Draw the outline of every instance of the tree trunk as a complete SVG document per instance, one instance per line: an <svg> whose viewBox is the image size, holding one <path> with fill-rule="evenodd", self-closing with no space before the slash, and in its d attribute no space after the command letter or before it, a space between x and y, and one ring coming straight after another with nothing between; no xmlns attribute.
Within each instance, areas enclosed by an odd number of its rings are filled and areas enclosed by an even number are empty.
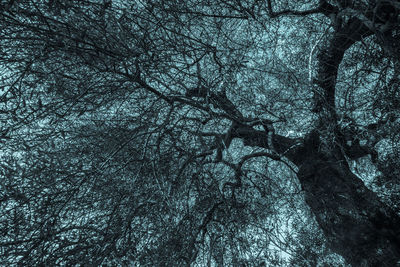
<svg viewBox="0 0 400 267"><path fill-rule="evenodd" d="M319 225L322 229L332 250L341 255L353 266L395 266L400 260L400 218L378 199L377 195L366 187L360 179L352 173L344 157L339 153L334 153L335 148L327 152L320 151L319 137L315 136L306 140L304 147L298 150L293 160L298 165L299 169L297 176L305 193L305 199L314 214Z"/></svg>
<svg viewBox="0 0 400 267"><path fill-rule="evenodd" d="M315 216L317 222L323 231L330 247L333 251L344 257L345 260L353 266L395 266L400 260L400 216L379 200L378 196L366 187L362 181L355 175L351 171L340 147L332 147L327 150L323 150L318 131L314 130L298 146L300 139L292 139L278 135L274 135L273 144L278 154L283 155L299 168L297 176L304 191L306 202ZM266 134L256 130L245 128L236 130L235 136L243 139L245 144L260 147L269 148L266 139Z"/></svg>
<svg viewBox="0 0 400 267"><path fill-rule="evenodd" d="M305 139L304 146L290 159L300 168L297 175L305 193L305 199L315 216L317 221L324 233L332 250L345 258L347 262L354 266L395 266L400 260L400 216L379 200L376 194L367 188L361 180L351 172L344 155L346 152L339 148L340 140L333 141L330 146L321 144L318 131L314 131ZM344 25L337 28L331 39L324 49L320 50L318 57L319 61L318 77L316 82L321 90L315 96L315 112L319 113L321 120L321 129L328 124L337 125L335 102L336 81L339 67L346 51L356 42L373 34L372 30L365 25L365 21L354 17L347 20ZM374 21L374 16L384 11L372 7L365 13L368 20Z"/></svg>
<svg viewBox="0 0 400 267"><path fill-rule="evenodd" d="M340 143L344 147L346 143L336 137L331 146L321 144L321 138L316 130L312 131L303 141L302 145L298 146L300 141L277 135L273 136L273 148L268 143L265 133L255 130L250 127L240 127L232 134L232 138L242 138L245 145L262 147L275 150L279 155L283 155L294 163L299 169L297 175L305 194L305 199L328 240L328 244L333 251L343 256L347 262L354 266L395 266L400 263L400 217L386 205L380 201L377 195L366 187L362 181L351 172L344 155L348 152L341 150ZM319 62L318 75L315 82L319 86L319 90L314 94L315 107L313 111L320 115L320 132L327 132L338 125L335 104L336 81L339 67L347 50L355 43L375 33L369 29L361 19L354 17L338 27L325 47L325 49L321 49L318 55ZM373 20L373 15L383 11L372 8L365 13L368 19ZM357 158L367 154L358 148L362 152Z"/></svg>

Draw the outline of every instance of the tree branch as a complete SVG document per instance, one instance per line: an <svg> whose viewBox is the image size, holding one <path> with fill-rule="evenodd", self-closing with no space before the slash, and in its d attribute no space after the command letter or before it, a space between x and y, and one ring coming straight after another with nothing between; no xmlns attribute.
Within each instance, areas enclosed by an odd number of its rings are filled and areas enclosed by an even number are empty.
<svg viewBox="0 0 400 267"><path fill-rule="evenodd" d="M231 15L223 14L208 14L203 12L199 12L190 10L184 10L174 9L170 8L165 10L166 11L174 13L188 14L195 15L203 17L219 18L224 19L244 19L244 20L248 19L248 16Z"/></svg>
<svg viewBox="0 0 400 267"><path fill-rule="evenodd" d="M321 88L321 91L314 92L314 105L313 112L318 113L324 110L334 114L335 112L335 96L336 82L339 66L343 59L345 52L356 42L372 34L372 32L357 18L351 18L344 27L342 27L335 32L327 48L321 51L318 56L319 61L318 76L314 82Z"/></svg>
<svg viewBox="0 0 400 267"><path fill-rule="evenodd" d="M316 8L305 10L292 10L288 9L277 12L274 12L272 6L271 0L267 0L267 5L270 17L273 18L284 15L303 16L305 16L313 14L323 14L329 16L333 14L337 13L338 9L325 1L326 0L321 0L319 4Z"/></svg>

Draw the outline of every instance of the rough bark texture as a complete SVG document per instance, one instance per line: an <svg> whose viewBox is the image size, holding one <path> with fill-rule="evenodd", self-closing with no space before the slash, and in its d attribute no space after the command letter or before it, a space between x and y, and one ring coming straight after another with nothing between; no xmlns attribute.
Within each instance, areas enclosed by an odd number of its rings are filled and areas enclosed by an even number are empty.
<svg viewBox="0 0 400 267"><path fill-rule="evenodd" d="M353 266L395 266L400 260L400 217L386 205L380 201L377 195L366 187L362 180L352 173L343 154L343 150L338 147L333 147L328 150L324 149L318 131L314 130L304 139L301 145L297 145L299 140L295 140L277 135L274 136L275 149L281 154L286 151L285 156L299 167L297 176L304 191L306 201L327 238L330 248L335 252L343 256L345 260ZM244 142L256 146L268 148L265 138L265 133L253 130L252 133L249 129L240 135Z"/></svg>
<svg viewBox="0 0 400 267"><path fill-rule="evenodd" d="M291 160L299 166L298 178L304 190L307 204L309 205L325 235L332 250L343 256L347 262L354 266L395 266L400 260L400 217L378 199L377 195L368 189L358 177L351 172L344 155L346 152L341 149L344 145L339 139L328 148L321 144L318 131L313 131L305 140L304 145ZM321 120L320 127L323 131L327 123L323 118L327 117L331 119L330 123L336 124L335 98L336 82L339 66L347 50L355 43L366 37L375 33L360 18L354 17L349 19L343 26L338 27L327 45L318 55L319 62L318 77L316 81L320 90L316 92L314 112L319 113ZM372 21L381 12L379 8L372 8L366 12L366 18Z"/></svg>
<svg viewBox="0 0 400 267"><path fill-rule="evenodd" d="M320 151L317 137L307 138L304 146L299 150L295 160L299 165L298 178L304 190L306 201L314 214L328 241L332 250L341 255L353 266L395 266L400 259L400 232L398 228L400 224L400 218L378 199L375 193L369 190L357 176L352 173L344 157L340 157L336 154Z"/></svg>
<svg viewBox="0 0 400 267"><path fill-rule="evenodd" d="M339 23L335 27L335 31L325 45L320 50L317 57L319 61L318 72L315 82L318 86L314 93L314 112L318 114L320 119L318 126L302 140L273 135L272 142L267 141L272 132L267 126L264 131L256 130L244 121L242 116L225 97L217 96L211 96L220 107L234 118L235 123L225 138L225 144L229 145L233 138L241 138L246 146L258 146L273 150L276 154L272 158L279 160L283 155L298 167L297 175L304 191L306 201L323 231L332 250L341 255L353 266L396 266L400 260L400 217L386 205L380 201L377 195L366 187L364 183L350 171L346 158L355 159L370 154L376 152L370 147L362 147L358 144L347 147L346 137L341 137L339 132L332 133L335 140L330 145L320 142L328 136L320 136L320 133L328 133L333 129L337 129L338 125L335 102L336 83L339 67L348 49L354 44L365 38L374 34L383 34L388 35L387 29L382 33L378 28L374 31L375 23L386 24L384 20L377 21L375 17L384 17L388 20L393 18L381 15L385 12L379 7L379 3L371 1L370 6L367 10L358 11L354 9L356 15L350 18L342 17ZM325 1L321 1L321 5L316 9L305 12L283 11L273 13L270 1L269 8L272 17L288 14L303 15L321 12L330 17L338 14L338 8ZM342 9L353 6L347 1L340 1Z"/></svg>
<svg viewBox="0 0 400 267"><path fill-rule="evenodd" d="M358 18L353 18L348 21L345 26L342 27L335 32L332 37L326 48L321 51L318 55L319 63L318 76L316 82L320 88L320 90L314 93L314 112L321 112L324 108L333 113L335 109L335 99L336 81L339 66L343 59L345 52L356 42L372 34L372 33Z"/></svg>

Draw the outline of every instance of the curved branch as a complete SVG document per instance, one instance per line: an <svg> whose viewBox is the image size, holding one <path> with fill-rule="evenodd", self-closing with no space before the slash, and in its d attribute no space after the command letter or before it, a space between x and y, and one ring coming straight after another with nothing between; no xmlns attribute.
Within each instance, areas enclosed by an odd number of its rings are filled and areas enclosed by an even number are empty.
<svg viewBox="0 0 400 267"><path fill-rule="evenodd" d="M321 90L314 92L314 105L313 112L318 113L324 110L334 115L335 103L335 91L339 65L342 61L345 53L354 43L372 34L369 28L358 18L351 18L344 27L342 27L335 32L327 48L321 51L318 56L319 61L318 76L314 82L321 88Z"/></svg>
<svg viewBox="0 0 400 267"><path fill-rule="evenodd" d="M244 144L248 146L255 146L263 148L272 149L270 146L270 143L273 144L274 151L279 155L283 155L292 161L296 158L296 152L291 150L297 145L299 140L286 137L276 134L272 134L272 140L268 141L268 137L269 131L262 131L256 130L249 126L245 125L240 125L232 134L232 138L238 138L242 139Z"/></svg>
<svg viewBox="0 0 400 267"><path fill-rule="evenodd" d="M267 0L267 5L270 17L273 18L284 15L303 16L305 16L313 14L323 14L327 16L331 16L331 14L336 14L338 11L337 7L334 6L328 3L324 0L321 0L316 8L314 8L306 10L292 10L288 9L277 12L274 12L272 7L271 0Z"/></svg>

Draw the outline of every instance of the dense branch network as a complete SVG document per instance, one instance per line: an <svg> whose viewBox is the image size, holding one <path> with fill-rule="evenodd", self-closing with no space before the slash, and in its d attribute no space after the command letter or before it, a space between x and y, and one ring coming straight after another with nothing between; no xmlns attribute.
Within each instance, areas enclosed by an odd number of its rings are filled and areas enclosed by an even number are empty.
<svg viewBox="0 0 400 267"><path fill-rule="evenodd" d="M0 249L6 257L6 265L124 265L200 265L259 266L259 259L271 259L270 249L281 243L281 234L289 232L281 251L292 249L293 261L309 257L295 238L300 232L315 236L303 218L320 227L330 248L355 265L383 260L393 267L399 246L398 216L350 170L350 161L370 155L373 163L389 177L395 177L396 170L385 167L374 148L395 136L397 103L377 108L381 114L378 120L345 118L338 106L338 75L348 52L358 43L380 45L383 52L371 45L371 50L398 62L398 1L371 1L370 6L357 6L355 1L317 1L307 10L298 3L290 3L294 8L288 8L278 1L203 1L153 1L45 1L34 3L27 1L10 1L0 6L1 40L0 52L1 74L0 121L1 165L0 200ZM309 44L302 34L316 30L324 33L315 47L317 55L317 75L312 80L312 88L302 72L304 52ZM396 99L399 67L391 61L377 79L383 81L389 98ZM280 225L282 218L288 222L287 230L265 225ZM292 69L296 69L293 81L288 78ZM309 104L313 92L313 114ZM365 63L369 72L378 72ZM349 93L359 89L349 85ZM294 135L289 134L288 128L296 129ZM309 265L321 265L315 260Z"/></svg>

